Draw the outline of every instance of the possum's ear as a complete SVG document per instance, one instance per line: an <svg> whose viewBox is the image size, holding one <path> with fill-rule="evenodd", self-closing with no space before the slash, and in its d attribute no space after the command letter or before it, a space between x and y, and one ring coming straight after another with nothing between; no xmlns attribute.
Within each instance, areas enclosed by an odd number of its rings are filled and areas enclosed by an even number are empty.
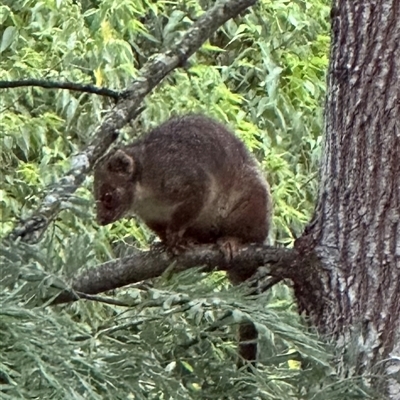
<svg viewBox="0 0 400 400"><path fill-rule="evenodd" d="M108 159L107 164L107 169L111 172L127 175L133 174L135 167L135 162L133 158L122 150L119 149Z"/></svg>

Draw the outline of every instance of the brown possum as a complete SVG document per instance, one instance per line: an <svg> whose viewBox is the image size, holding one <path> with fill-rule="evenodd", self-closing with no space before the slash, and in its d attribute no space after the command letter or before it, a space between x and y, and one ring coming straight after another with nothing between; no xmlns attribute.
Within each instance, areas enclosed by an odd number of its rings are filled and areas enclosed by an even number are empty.
<svg viewBox="0 0 400 400"><path fill-rule="evenodd" d="M272 216L272 204L268 183L261 173L256 162L243 143L223 125L205 116L191 114L171 118L130 145L113 150L96 165L94 176L94 189L97 207L97 220L100 225L106 225L124 217L136 215L159 236L162 242L170 249L184 248L190 243L219 243L223 246L230 243L233 248L248 243L263 243L268 235ZM253 324L246 324L240 327L240 336L248 342L258 336ZM243 344L240 348L241 355L247 360L256 360L256 344ZM242 282L252 275L246 271L229 271L229 277L234 284Z"/></svg>

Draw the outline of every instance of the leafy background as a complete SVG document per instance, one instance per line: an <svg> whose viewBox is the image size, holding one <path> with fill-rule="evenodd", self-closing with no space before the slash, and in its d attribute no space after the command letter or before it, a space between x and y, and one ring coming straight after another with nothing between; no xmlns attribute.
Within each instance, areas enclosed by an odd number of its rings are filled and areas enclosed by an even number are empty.
<svg viewBox="0 0 400 400"><path fill-rule="evenodd" d="M363 396L334 374L331 364L331 352L299 317L289 285L282 284L261 295L246 298L244 288L231 287L221 272L208 275L192 270L178 275L166 276L110 294L131 305L124 307L96 302L82 302L54 307L43 306L43 299L57 294L51 287L63 288L80 269L93 267L124 252L147 248L155 237L136 220L124 220L107 227L98 227L95 222L91 182L89 178L70 200L64 202L57 219L37 245L15 243L1 249L0 398L9 399L305 399L338 399ZM144 112L122 131L120 142L132 140L174 114L192 111L205 113L228 124L256 155L270 181L275 207L271 240L275 245L290 246L310 219L317 188L317 168L321 150L322 118L329 40L329 0L261 1L242 16L228 22L191 58L185 68L175 70L147 97ZM162 1L145 0L23 1L4 0L0 6L0 80L9 81L30 78L78 82L122 90L138 75L138 71L148 59L177 41L196 18L214 3L208 0ZM65 90L26 88L2 90L0 100L0 201L2 224L1 236L5 237L19 219L28 216L41 201L46 188L52 187L69 167L70 156L86 145L113 102L107 98ZM261 367L252 374L235 369L236 350L235 333L238 322L249 319L255 322L261 337Z"/></svg>

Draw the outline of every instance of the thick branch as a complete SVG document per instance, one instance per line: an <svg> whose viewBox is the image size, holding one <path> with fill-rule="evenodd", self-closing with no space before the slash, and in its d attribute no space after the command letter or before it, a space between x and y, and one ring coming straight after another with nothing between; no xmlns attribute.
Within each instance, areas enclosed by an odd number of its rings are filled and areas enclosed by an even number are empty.
<svg viewBox="0 0 400 400"><path fill-rule="evenodd" d="M120 96L120 93L107 88L102 88L87 84L88 85L70 82L63 82L51 81L35 79L25 79L27 80L5 81L0 81L0 89L9 88L24 87L28 86L33 87L40 87L48 89L64 89L99 95L114 98L112 99L118 100Z"/></svg>
<svg viewBox="0 0 400 400"><path fill-rule="evenodd" d="M52 304L57 304L77 300L80 296L73 292L79 292L87 294L96 294L159 276L163 274L168 267L172 266L172 271L177 272L203 265L205 271L211 271L215 269L226 270L231 269L256 271L262 265L265 269L266 275L282 279L290 279L298 285L305 285L309 292L321 293L318 276L318 266L310 262L306 262L295 249L277 248L258 245L251 245L242 249L232 262L228 265L218 247L203 245L176 257L169 257L167 253L158 251L138 252L127 257L107 262L93 269L88 269L74 279L71 284L72 292L64 292Z"/></svg>
<svg viewBox="0 0 400 400"><path fill-rule="evenodd" d="M24 242L33 243L38 242L45 231L60 209L63 201L67 200L83 182L96 161L101 157L118 136L120 129L140 113L139 107L145 96L175 68L184 64L187 59L198 50L203 43L226 21L236 16L250 6L255 4L256 0L226 0L219 2L196 21L179 42L166 52L158 55L151 59L141 70L138 78L124 93L123 98L107 116L95 134L93 140L86 149L72 158L71 168L58 184L49 190L42 203L32 216L15 227L9 237L14 240L20 237Z"/></svg>

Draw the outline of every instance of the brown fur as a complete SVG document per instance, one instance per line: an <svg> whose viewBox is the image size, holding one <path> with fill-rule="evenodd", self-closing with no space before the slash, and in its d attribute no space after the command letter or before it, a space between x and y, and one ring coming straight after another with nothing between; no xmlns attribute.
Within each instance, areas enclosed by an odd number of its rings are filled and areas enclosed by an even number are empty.
<svg viewBox="0 0 400 400"><path fill-rule="evenodd" d="M261 174L254 159L247 150L242 142L223 125L207 117L199 115L186 115L168 120L134 143L113 151L96 167L94 177L94 188L97 207L97 219L100 225L105 225L127 216L135 215L141 218L146 225L155 232L166 245L172 249L191 243L234 243L234 247L248 243L261 243L265 241L270 227L272 207L268 184ZM240 353L245 359L255 360L256 344L242 344ZM246 271L231 271L229 275L233 283L242 282L250 276ZM256 339L256 333L253 326L251 337L243 331L244 340Z"/></svg>

